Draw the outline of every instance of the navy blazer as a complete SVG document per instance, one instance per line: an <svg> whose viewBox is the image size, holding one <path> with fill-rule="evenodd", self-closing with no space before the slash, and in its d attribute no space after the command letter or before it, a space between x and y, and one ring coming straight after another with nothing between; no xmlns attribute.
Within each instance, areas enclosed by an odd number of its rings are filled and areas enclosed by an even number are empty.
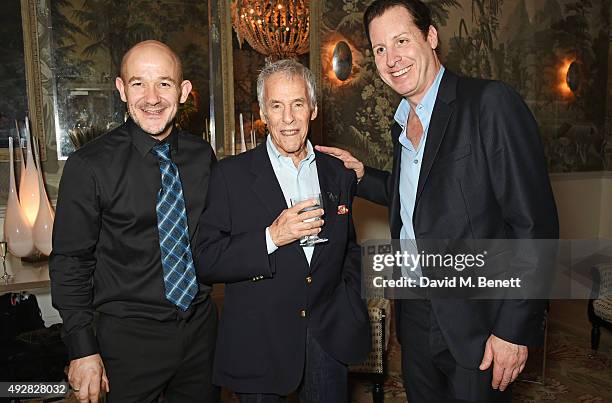
<svg viewBox="0 0 612 403"><path fill-rule="evenodd" d="M325 351L340 361L347 364L361 362L370 350L371 341L370 324L365 303L360 294L361 252L356 241L351 212L356 183L354 172L346 169L339 160L315 151L320 188L323 199L325 223L319 235L330 241L316 245L310 265L297 241L279 248L272 254L267 253L265 230L287 206L264 143L254 149L219 162L212 170L206 208L200 219L198 241L195 254L199 280L206 283L225 282L225 294L216 347L213 382L236 392L288 394L298 387L303 375L307 328ZM349 213L340 214L338 207L344 205Z"/></svg>
<svg viewBox="0 0 612 403"><path fill-rule="evenodd" d="M431 119L419 178L413 221L416 239L557 239L559 234L557 212L545 163L545 158L535 119L519 94L503 82L459 77L447 69L442 77ZM481 361L486 341L491 333L508 341L522 345L537 344L541 336L545 301L505 300L474 301L451 299L435 299L430 302L450 350L459 364L467 368L477 368ZM395 122L391 132L394 148L392 173L367 167L365 174L358 186L357 195L389 207L389 218L392 238L399 238L401 229L399 183L401 146L398 139L402 128Z"/></svg>

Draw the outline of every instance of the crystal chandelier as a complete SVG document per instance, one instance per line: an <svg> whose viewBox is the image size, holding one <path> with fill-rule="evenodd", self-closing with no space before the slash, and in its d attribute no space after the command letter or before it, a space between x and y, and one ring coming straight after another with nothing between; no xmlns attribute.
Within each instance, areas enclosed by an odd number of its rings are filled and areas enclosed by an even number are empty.
<svg viewBox="0 0 612 403"><path fill-rule="evenodd" d="M236 0L232 5L232 24L237 34L240 46L245 39L252 48L272 59L294 58L309 51L309 0Z"/></svg>

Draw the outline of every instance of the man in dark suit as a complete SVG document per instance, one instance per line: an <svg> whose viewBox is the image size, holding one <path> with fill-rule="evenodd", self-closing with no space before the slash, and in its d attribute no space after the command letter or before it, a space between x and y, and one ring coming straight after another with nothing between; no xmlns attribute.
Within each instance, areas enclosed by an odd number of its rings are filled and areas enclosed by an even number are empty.
<svg viewBox="0 0 612 403"><path fill-rule="evenodd" d="M391 235L395 239L551 239L559 237L557 215L536 123L528 108L516 92L501 82L459 77L443 67L436 54L438 39L428 7L418 0L377 0L370 5L364 14L364 24L380 77L403 98L397 110L391 134L394 146L392 173L366 167L346 151L327 147L317 148L343 159L346 167L355 169L359 180L358 195L389 207ZM510 400L509 386L523 369L527 358L527 345L537 342L541 332L545 302L529 300L478 300L429 298L421 300L401 300L396 303L398 337L402 345L402 362L404 382L410 402L496 402Z"/></svg>
<svg viewBox="0 0 612 403"><path fill-rule="evenodd" d="M307 137L310 123L317 115L314 78L307 68L292 60L282 60L266 66L260 73L257 85L261 117L270 131L266 142L241 155L223 160L212 171L206 210L201 218L197 257L198 275L203 282L225 282L224 305L219 327L213 381L236 392L243 402L279 402L296 389L302 402L347 402L347 364L363 361L370 349L370 327L366 306L360 295L360 248L356 243L351 211L356 182L354 172L346 169L339 160L314 151ZM317 234L328 241L312 246L300 246L300 238ZM323 209L312 210L315 204L312 198L292 206L292 202L320 192Z"/></svg>
<svg viewBox="0 0 612 403"><path fill-rule="evenodd" d="M211 146L200 138L177 129L174 124L179 104L185 102L192 88L191 83L183 79L180 59L168 46L157 41L145 41L135 45L124 56L116 86L131 116L124 124L74 152L67 161L60 184L53 238L53 249L49 264L53 303L63 318L63 338L68 347L70 362L68 377L79 402L97 402L100 389L107 390L109 402L153 402L163 393L165 402L216 402L219 390L212 383L212 362L216 332L216 311L210 297L210 286L197 283L191 248L197 229L198 220L204 208L210 168L215 159Z"/></svg>

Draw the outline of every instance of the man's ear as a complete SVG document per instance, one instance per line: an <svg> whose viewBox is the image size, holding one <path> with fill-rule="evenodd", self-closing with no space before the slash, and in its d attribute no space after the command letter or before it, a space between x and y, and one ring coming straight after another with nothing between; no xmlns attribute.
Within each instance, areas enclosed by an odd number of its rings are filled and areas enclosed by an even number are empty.
<svg viewBox="0 0 612 403"><path fill-rule="evenodd" d="M318 107L315 105L314 109L311 113L311 117L310 120L314 120L317 116L318 111Z"/></svg>
<svg viewBox="0 0 612 403"><path fill-rule="evenodd" d="M121 77L116 77L115 83L116 87L120 94L121 99L123 102L127 102L127 98L125 92L125 86L123 81Z"/></svg>
<svg viewBox="0 0 612 403"><path fill-rule="evenodd" d="M264 111L260 109L260 119L261 119L263 123L267 125L267 120L265 114L265 112Z"/></svg>
<svg viewBox="0 0 612 403"><path fill-rule="evenodd" d="M179 102L182 104L186 101L192 89L192 84L189 80L185 80L181 83L180 88L180 92L181 90Z"/></svg>
<svg viewBox="0 0 612 403"><path fill-rule="evenodd" d="M438 36L436 28L430 24L428 32L427 39L427 40L431 48L434 50L438 47Z"/></svg>

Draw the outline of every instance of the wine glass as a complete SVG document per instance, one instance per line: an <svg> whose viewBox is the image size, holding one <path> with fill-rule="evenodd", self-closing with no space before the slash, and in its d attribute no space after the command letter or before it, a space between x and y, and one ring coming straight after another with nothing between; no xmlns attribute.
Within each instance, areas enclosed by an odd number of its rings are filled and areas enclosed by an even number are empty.
<svg viewBox="0 0 612 403"><path fill-rule="evenodd" d="M5 281L6 283L11 277L11 275L7 273L6 266L7 243L6 241L5 241L0 241L0 260L2 264L3 272L2 276L0 276L0 279Z"/></svg>
<svg viewBox="0 0 612 403"><path fill-rule="evenodd" d="M316 203L305 208L299 211L299 214L310 211L322 208L322 201L320 192L315 194L307 195L303 197L293 198L291 200L291 206L294 206L299 203L308 200L314 199ZM300 246L313 246L316 244L329 241L325 238L321 238L316 234L313 235L307 235L300 238ZM320 219L320 217L310 218L303 222L310 222L315 221Z"/></svg>

